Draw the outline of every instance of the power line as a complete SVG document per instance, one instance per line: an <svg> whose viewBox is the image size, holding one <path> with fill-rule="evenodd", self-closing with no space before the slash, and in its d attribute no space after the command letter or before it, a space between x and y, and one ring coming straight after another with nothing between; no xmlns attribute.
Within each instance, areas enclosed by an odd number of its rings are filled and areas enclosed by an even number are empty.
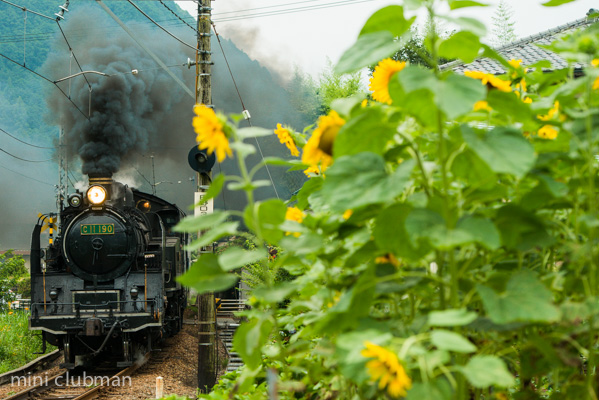
<svg viewBox="0 0 599 400"><path fill-rule="evenodd" d="M290 5L300 4L318 1L321 1L319 0L306 0L302 1L294 2L292 3L278 4L267 6L252 8L250 9L240 10L221 12L214 13L214 15L219 15L235 13L242 12L252 11L264 9L282 7Z"/></svg>
<svg viewBox="0 0 599 400"><path fill-rule="evenodd" d="M60 24L58 19L57 18L56 22L68 47L81 72L83 72L83 70L71 46ZM84 73L84 78L86 81L91 92L91 85Z"/></svg>
<svg viewBox="0 0 599 400"><path fill-rule="evenodd" d="M52 20L54 20L54 18L50 17L45 15L31 10L26 8L27 7L20 6L16 4L10 2L6 0L0 0L2 2L10 5L20 9L24 11L29 12L36 15Z"/></svg>
<svg viewBox="0 0 599 400"><path fill-rule="evenodd" d="M96 0L99 5L109 14L111 18L120 25L123 30L135 41L146 53L150 55L155 62L162 67L173 80L182 87L185 92L189 94L193 98L195 98L195 94L189 89L185 83L170 71L163 61L158 58L144 43L137 39L137 38L117 16L100 0Z"/></svg>
<svg viewBox="0 0 599 400"><path fill-rule="evenodd" d="M194 52L197 48L183 41L166 29L159 24L155 21L147 14L136 5L130 0L126 0L148 19L162 30L175 39L184 45L194 50Z"/></svg>
<svg viewBox="0 0 599 400"><path fill-rule="evenodd" d="M5 55L0 53L0 56L33 73L39 77L51 83L61 91L61 92L71 103L85 118L89 120L89 117L83 113L83 112L73 101L55 82L44 76L29 68L10 58ZM4 1L5 0L0 0L0 1Z"/></svg>
<svg viewBox="0 0 599 400"><path fill-rule="evenodd" d="M3 168L7 170L23 177L37 182L43 184L54 187L56 185L53 185L47 182L42 181L37 179L23 174L19 172L13 170L2 165L0 165L0 168Z"/></svg>
<svg viewBox="0 0 599 400"><path fill-rule="evenodd" d="M52 161L52 159L42 160L32 160L24 159L20 157L16 156L1 148L0 147L0 151L16 159L27 162L36 163L40 163Z"/></svg>
<svg viewBox="0 0 599 400"><path fill-rule="evenodd" d="M174 11L167 6L162 0L159 0L162 5L176 17L182 22L193 30L194 32L199 33L197 29L188 23ZM314 1L316 0L312 0L310 1Z"/></svg>
<svg viewBox="0 0 599 400"><path fill-rule="evenodd" d="M318 5L281 10L259 13L234 16L226 17L218 19L219 18L215 19L215 22L225 22L257 18L271 16L288 14L292 14L300 12L310 11L324 9L333 8L337 7L357 4L374 1L376 0L345 0L337 2Z"/></svg>
<svg viewBox="0 0 599 400"><path fill-rule="evenodd" d="M23 141L20 139L12 135L6 131L4 129L0 128L0 131L4 133L10 137L26 145L37 148L44 149L54 149L54 147L47 147L34 145Z"/></svg>

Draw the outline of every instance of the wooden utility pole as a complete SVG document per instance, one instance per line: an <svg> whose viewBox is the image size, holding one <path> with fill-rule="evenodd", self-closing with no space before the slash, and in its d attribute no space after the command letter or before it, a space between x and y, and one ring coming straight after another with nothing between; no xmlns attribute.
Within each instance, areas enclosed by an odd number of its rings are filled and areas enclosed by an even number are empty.
<svg viewBox="0 0 599 400"><path fill-rule="evenodd" d="M197 303L199 322L198 377L198 387L203 393L208 393L216 383L217 369L216 317L215 302L213 293L198 295ZM208 107L212 107L211 84L211 10L211 0L199 0L198 5L197 39L196 66L196 104L202 104ZM205 192L211 181L211 173L197 173L197 193ZM213 252L212 245L200 250L200 255Z"/></svg>

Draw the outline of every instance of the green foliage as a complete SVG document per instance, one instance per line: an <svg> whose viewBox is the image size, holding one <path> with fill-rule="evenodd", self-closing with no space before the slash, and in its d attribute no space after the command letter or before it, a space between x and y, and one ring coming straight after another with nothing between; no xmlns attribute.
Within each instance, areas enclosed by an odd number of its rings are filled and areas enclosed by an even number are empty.
<svg viewBox="0 0 599 400"><path fill-rule="evenodd" d="M26 284L29 282L27 269L25 267L25 260L20 256L12 254L12 250L0 255L0 310L8 307L8 304L14 300L17 294L26 294L30 291Z"/></svg>
<svg viewBox="0 0 599 400"><path fill-rule="evenodd" d="M14 311L6 310L0 312L0 374L19 367L40 356L34 353L42 351L42 342L41 337L28 329L28 324L29 314L21 311ZM52 351L55 347L49 346L47 351Z"/></svg>
<svg viewBox="0 0 599 400"><path fill-rule="evenodd" d="M278 200L254 201L255 173L244 168L247 151L236 153L241 176L227 177L247 196L249 204L242 215L250 232L235 233L251 240L250 253L208 256L186 284L200 285L207 279L230 280L229 268L251 259L256 278L246 322L239 329L233 343L247 365L239 374L227 377L207 398L264 398L268 389L278 390L280 398L415 399L551 399L597 398L599 291L599 206L596 156L599 152L599 71L591 62L599 57L599 29L593 28L567 36L549 47L573 61L569 71L541 71L549 65L539 62L535 73L509 62L479 41L485 29L475 20L435 14L439 8L423 1L431 21L455 21L461 30L446 38L439 36L434 23L425 42L432 68L409 64L379 83L390 92L391 102L361 105L359 97L333 102L327 125L321 120L303 149L305 159L325 173L309 179L295 197L295 209ZM375 59L386 58L398 43L386 26L397 16L398 7L373 15L356 45L340 59L336 72L355 71ZM471 45L508 68L505 77L481 75L479 79L438 70L441 55L471 58L474 52L460 50ZM207 238L224 235L235 227L223 223L232 212L183 223L186 231L208 228ZM274 263L254 252L271 244L282 249ZM585 75L573 81L571 71L576 62L585 65ZM284 269L294 280L274 279L274 271ZM327 146L310 146L326 135ZM232 142L242 141L232 125ZM414 8L420 1L405 1L405 8ZM407 29L403 15L397 22L400 29ZM335 114L344 122L334 126Z"/></svg>

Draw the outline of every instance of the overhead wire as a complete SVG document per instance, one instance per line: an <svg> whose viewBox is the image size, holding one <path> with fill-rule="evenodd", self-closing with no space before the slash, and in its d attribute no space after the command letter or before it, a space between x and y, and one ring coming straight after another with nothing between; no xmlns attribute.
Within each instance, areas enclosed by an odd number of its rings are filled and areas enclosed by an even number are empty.
<svg viewBox="0 0 599 400"><path fill-rule="evenodd" d="M51 83L61 91L61 92L71 103L85 118L89 120L89 118L73 101L64 91L64 90L53 81L46 77L29 68L25 66L5 55L1 53L0 52L0 56L33 73L39 77Z"/></svg>
<svg viewBox="0 0 599 400"><path fill-rule="evenodd" d="M1 128L0 127L0 131L4 133L10 137L26 145L37 148L44 149L55 149L55 147L51 147L39 146L28 143L14 136L8 132Z"/></svg>
<svg viewBox="0 0 599 400"><path fill-rule="evenodd" d="M332 8L336 7L345 6L375 1L376 0L343 0L343 1L319 5L315 5L304 7L297 7L299 8L281 10L259 13L225 17L221 18L215 18L215 22L228 22L232 21L250 19L271 16L288 14L292 14L300 12Z"/></svg>
<svg viewBox="0 0 599 400"><path fill-rule="evenodd" d="M0 0L2 2L10 5L20 9L45 18L52 20L54 20L54 18L31 10L23 6L19 6L19 5L13 3L6 0Z"/></svg>
<svg viewBox="0 0 599 400"><path fill-rule="evenodd" d="M188 23L174 11L170 8L161 0L158 1L169 11L178 19L193 30L194 32L199 33L197 29ZM314 1L316 0L311 0Z"/></svg>
<svg viewBox="0 0 599 400"><path fill-rule="evenodd" d="M26 162L36 163L40 163L52 161L52 159L42 160L30 160L19 157L1 148L0 147L0 151L16 159Z"/></svg>
<svg viewBox="0 0 599 400"><path fill-rule="evenodd" d="M23 177L37 182L43 184L54 187L55 185L37 179L23 174L19 172L13 170L2 165L0 165L0 167Z"/></svg>
<svg viewBox="0 0 599 400"><path fill-rule="evenodd" d="M56 22L69 49L81 72L83 72L83 70L66 36L66 35L63 30L58 19L57 18ZM85 79L90 90L91 92L91 85L85 74L83 74L84 78Z"/></svg>
<svg viewBox="0 0 599 400"><path fill-rule="evenodd" d="M183 41L166 29L159 24L155 21L147 14L136 5L130 0L127 0L130 4L134 6L137 10L153 23L162 30L170 36L172 37L184 45L194 50L194 52L197 48Z"/></svg>

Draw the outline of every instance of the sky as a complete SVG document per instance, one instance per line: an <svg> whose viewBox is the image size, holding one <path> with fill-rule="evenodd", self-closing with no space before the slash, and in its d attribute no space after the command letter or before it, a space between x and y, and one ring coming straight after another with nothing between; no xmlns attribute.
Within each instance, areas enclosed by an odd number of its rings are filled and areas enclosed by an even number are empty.
<svg viewBox="0 0 599 400"><path fill-rule="evenodd" d="M218 33L223 37L231 40L251 57L272 71L281 75L283 79L290 77L296 66L316 78L326 69L328 59L336 63L344 52L353 44L366 20L377 10L387 5L403 3L384 0L217 0L212 3L214 21ZM505 0L514 12L515 32L519 39L583 18L588 10L594 7L599 8L599 3L595 0L577 0L571 3L556 7L544 7L541 0ZM485 23L490 30L499 0L487 3L489 7L474 7L462 10L459 15L473 17ZM189 11L194 17L197 13L197 4L190 0L176 1L183 8Z"/></svg>

